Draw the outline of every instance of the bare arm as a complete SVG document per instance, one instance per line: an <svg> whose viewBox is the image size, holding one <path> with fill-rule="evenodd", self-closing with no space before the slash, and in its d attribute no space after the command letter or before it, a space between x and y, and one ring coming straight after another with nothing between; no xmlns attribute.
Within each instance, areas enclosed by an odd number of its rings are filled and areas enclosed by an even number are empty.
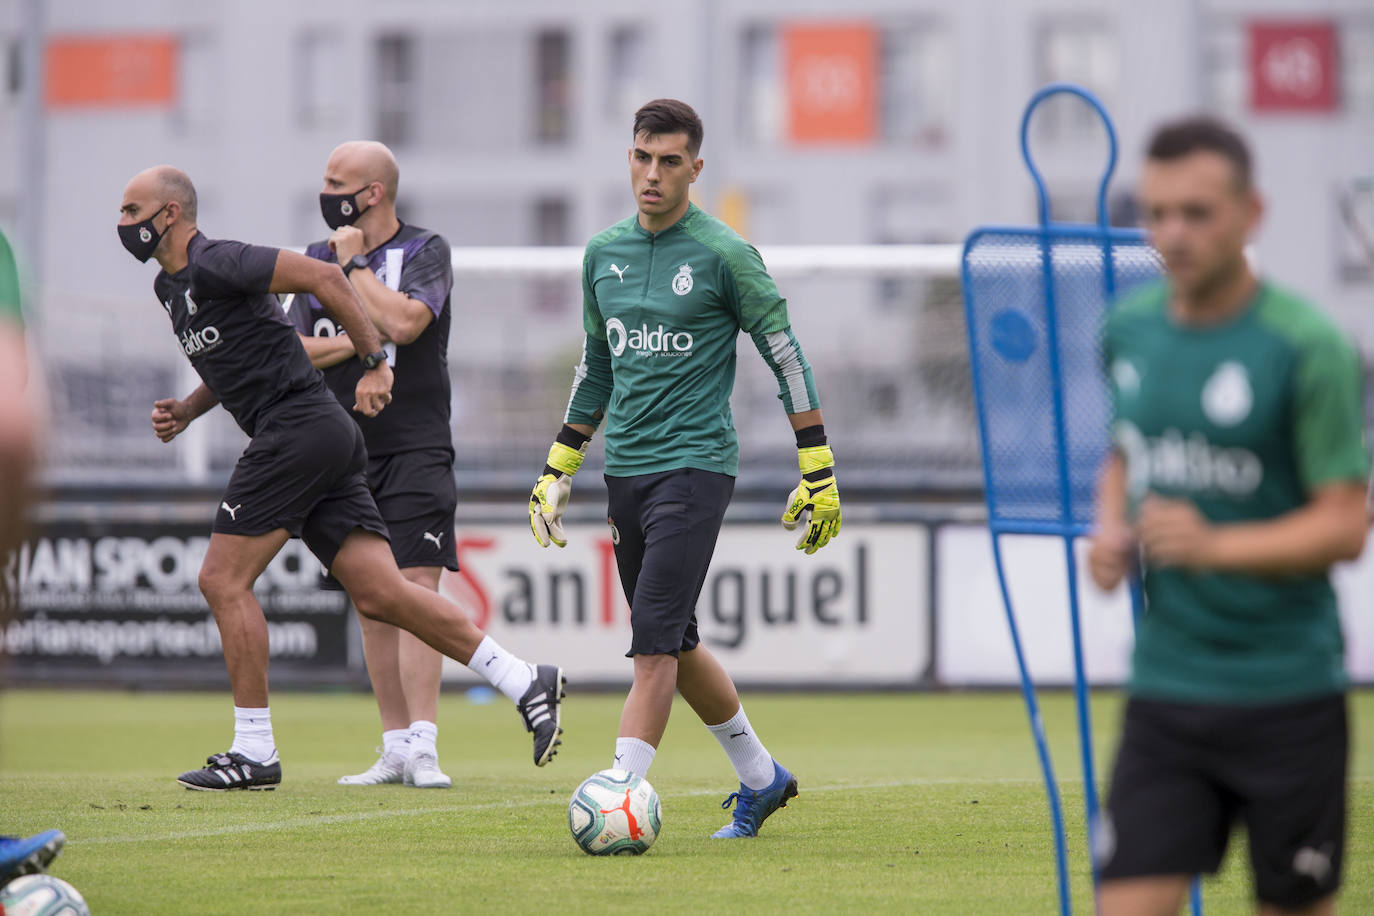
<svg viewBox="0 0 1374 916"><path fill-rule="evenodd" d="M1120 454L1113 452L1104 464L1099 476L1096 497L1096 526L1092 537L1088 556L1089 572L1098 587L1107 590L1115 589L1130 569L1131 559L1135 549L1135 539L1127 519L1127 507L1125 466Z"/></svg>
<svg viewBox="0 0 1374 916"><path fill-rule="evenodd" d="M796 432L811 426L823 424L821 410L816 408L799 413L787 415L792 428Z"/></svg>
<svg viewBox="0 0 1374 916"><path fill-rule="evenodd" d="M329 315L343 327L358 353L371 353L380 350L381 344L377 329L369 319L361 302L339 266L284 249L279 252L269 291L276 293L311 293Z"/></svg>
<svg viewBox="0 0 1374 916"><path fill-rule="evenodd" d="M350 272L348 279L362 302L369 317L382 336L391 341L401 345L412 343L434 319L434 314L428 305L390 288L380 281L372 271L359 269Z"/></svg>
<svg viewBox="0 0 1374 916"><path fill-rule="evenodd" d="M1356 559L1362 552L1369 526L1366 485L1357 481L1327 483L1316 490L1305 504L1273 519L1211 525L1190 502L1154 497L1146 498L1141 507L1139 527L1148 560L1154 565L1262 575L1277 575L1322 572L1337 562Z"/></svg>
<svg viewBox="0 0 1374 916"><path fill-rule="evenodd" d="M218 399L208 387L202 384L184 399L179 400L174 398L161 399L155 402L151 418L155 434L162 442L169 442L188 427L192 421L207 412L219 403Z"/></svg>
<svg viewBox="0 0 1374 916"><path fill-rule="evenodd" d="M343 362L355 356L356 352L351 340L347 335L317 337L300 334L300 338L303 346L313 365L317 368L323 369Z"/></svg>
<svg viewBox="0 0 1374 916"><path fill-rule="evenodd" d="M329 315L344 328L356 351L361 354L371 354L380 350L381 342L377 331L339 266L284 249L279 251L269 291L275 293L311 293ZM369 416L376 416L390 401L393 376L390 368L383 359L372 369L365 372L357 384L355 410Z"/></svg>

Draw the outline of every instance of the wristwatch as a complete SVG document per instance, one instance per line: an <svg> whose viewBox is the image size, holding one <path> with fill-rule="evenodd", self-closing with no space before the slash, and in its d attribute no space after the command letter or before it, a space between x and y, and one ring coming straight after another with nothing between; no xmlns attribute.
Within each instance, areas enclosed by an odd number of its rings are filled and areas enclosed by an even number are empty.
<svg viewBox="0 0 1374 916"><path fill-rule="evenodd" d="M368 259L363 254L356 254L343 265L343 273L347 278L351 271L357 268L367 268L369 265Z"/></svg>
<svg viewBox="0 0 1374 916"><path fill-rule="evenodd" d="M385 352L380 350L375 352L364 355L361 359L361 361L366 371L370 371L386 361L387 357Z"/></svg>

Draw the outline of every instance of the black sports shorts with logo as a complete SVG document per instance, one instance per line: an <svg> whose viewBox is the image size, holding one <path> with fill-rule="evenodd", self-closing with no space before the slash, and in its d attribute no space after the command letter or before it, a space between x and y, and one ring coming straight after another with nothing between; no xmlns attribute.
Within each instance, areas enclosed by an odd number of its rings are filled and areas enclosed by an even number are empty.
<svg viewBox="0 0 1374 916"><path fill-rule="evenodd" d="M631 477L605 477L609 495L608 515L621 584L631 609L632 641L627 656L669 654L692 650L699 644L695 607L703 586L726 509L734 492L734 476L688 468Z"/></svg>
<svg viewBox="0 0 1374 916"><path fill-rule="evenodd" d="M217 511L213 528L214 533L254 536L282 528L301 539L328 570L347 536L357 527L388 537L388 530L368 488L364 474L367 458L360 430L336 400L325 391L325 397L300 397L281 403L260 417L254 437L236 464Z"/></svg>
<svg viewBox="0 0 1374 916"><path fill-rule="evenodd" d="M391 534L391 547L399 567L441 567L454 571L459 568L454 540L454 521L457 505L457 493L453 473L453 452L447 449L427 449L370 457L367 464L367 481L380 512Z"/></svg>
<svg viewBox="0 0 1374 916"><path fill-rule="evenodd" d="M1247 830L1257 898L1262 902L1290 909L1302 908L1336 891L1340 884L1345 830L1348 746L1346 697L1339 694L1275 705L1251 706L1188 703L1130 698L1104 818L1099 831L1098 873L1102 880L1215 872L1221 863L1232 827L1238 822Z"/></svg>

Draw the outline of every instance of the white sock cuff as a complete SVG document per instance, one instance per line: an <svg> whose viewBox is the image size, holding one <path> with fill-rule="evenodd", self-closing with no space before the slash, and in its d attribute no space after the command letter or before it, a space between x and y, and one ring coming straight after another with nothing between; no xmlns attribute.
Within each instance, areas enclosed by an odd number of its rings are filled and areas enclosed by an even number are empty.
<svg viewBox="0 0 1374 916"><path fill-rule="evenodd" d="M393 729L383 731L383 752L408 756L410 734L408 729Z"/></svg>
<svg viewBox="0 0 1374 916"><path fill-rule="evenodd" d="M627 770L645 779L656 754L656 748L641 739L630 737L618 737L616 741L615 752L612 768Z"/></svg>
<svg viewBox="0 0 1374 916"><path fill-rule="evenodd" d="M748 725L748 719L741 705L733 716L724 722L716 725L707 725L708 730L714 733L718 733L723 730L738 731L742 727Z"/></svg>

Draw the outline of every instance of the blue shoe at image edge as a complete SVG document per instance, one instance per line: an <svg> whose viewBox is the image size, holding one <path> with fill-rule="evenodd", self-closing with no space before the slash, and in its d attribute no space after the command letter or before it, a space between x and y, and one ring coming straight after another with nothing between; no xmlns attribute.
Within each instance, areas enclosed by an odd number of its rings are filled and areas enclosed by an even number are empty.
<svg viewBox="0 0 1374 916"><path fill-rule="evenodd" d="M787 800L798 795L798 783L796 777L774 760L774 779L769 786L761 790L749 789L741 783L739 791L730 795L721 805L728 810L733 800L735 806L733 821L712 835L713 838L740 838L756 836L764 821L780 807L786 807Z"/></svg>
<svg viewBox="0 0 1374 916"><path fill-rule="evenodd" d="M19 876L41 872L57 856L67 839L60 830L51 829L27 838L8 836L0 837L0 886Z"/></svg>

